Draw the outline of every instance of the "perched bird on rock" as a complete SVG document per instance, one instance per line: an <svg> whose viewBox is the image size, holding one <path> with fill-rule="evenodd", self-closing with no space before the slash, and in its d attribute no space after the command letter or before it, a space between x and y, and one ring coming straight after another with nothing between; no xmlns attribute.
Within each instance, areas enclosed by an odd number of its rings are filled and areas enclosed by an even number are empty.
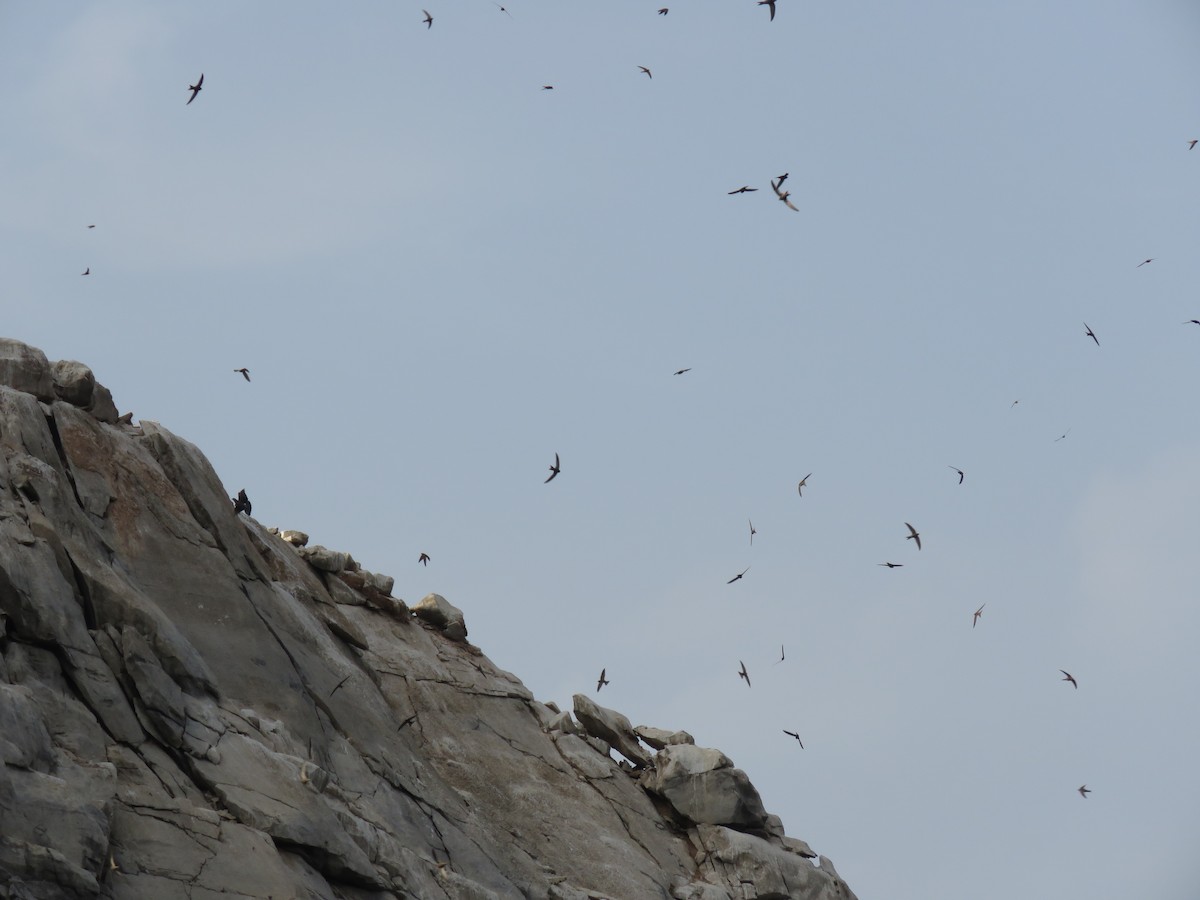
<svg viewBox="0 0 1200 900"><path fill-rule="evenodd" d="M906 522L905 524L911 533L905 539L914 539L919 551L921 548L921 542L920 535L912 525Z"/></svg>
<svg viewBox="0 0 1200 900"><path fill-rule="evenodd" d="M204 76L203 72L195 85L189 85L188 89L192 92L191 96L185 105L189 105L196 97L201 90L204 80Z"/></svg>
<svg viewBox="0 0 1200 900"><path fill-rule="evenodd" d="M245 512L248 516L251 515L251 503L244 489L240 489L236 498L231 498L234 504L234 509L235 515Z"/></svg>
<svg viewBox="0 0 1200 900"><path fill-rule="evenodd" d="M604 686L611 683L610 680L606 679L606 669L602 668L597 684L596 692L599 692L602 688Z"/></svg>
<svg viewBox="0 0 1200 900"><path fill-rule="evenodd" d="M984 607L987 604L985 603L978 608L973 615L973 628L975 627L979 619L981 618Z"/></svg>
<svg viewBox="0 0 1200 900"><path fill-rule="evenodd" d="M799 744L801 749L805 749L799 735L796 733L784 729L783 732L787 735L792 737L797 740Z"/></svg>
<svg viewBox="0 0 1200 900"><path fill-rule="evenodd" d="M751 687L751 682L747 671L743 661L742 663L739 659L740 667L739 677L745 680L748 687Z"/></svg>
<svg viewBox="0 0 1200 900"><path fill-rule="evenodd" d="M736 575L727 582L727 584L731 584L738 580L740 580L748 570L750 568L748 567Z"/></svg>
<svg viewBox="0 0 1200 900"><path fill-rule="evenodd" d="M430 556L426 553L422 552L419 556L418 562L423 565L427 567L427 565L430 560Z"/></svg>
<svg viewBox="0 0 1200 900"><path fill-rule="evenodd" d="M1070 682L1076 690L1078 687L1077 683L1074 677L1064 670L1060 670L1065 677L1061 680Z"/></svg>
<svg viewBox="0 0 1200 900"><path fill-rule="evenodd" d="M251 379L247 368L243 367L238 369L232 370L236 373L242 374L246 381L250 383Z"/></svg>
<svg viewBox="0 0 1200 900"><path fill-rule="evenodd" d="M1085 800L1087 798L1087 794L1091 793L1091 790L1087 788L1086 784L1079 786L1078 791Z"/></svg>
<svg viewBox="0 0 1200 900"><path fill-rule="evenodd" d="M555 463L549 467L551 473L544 483L548 483L552 480L561 472L559 456L556 452L555 459Z"/></svg>

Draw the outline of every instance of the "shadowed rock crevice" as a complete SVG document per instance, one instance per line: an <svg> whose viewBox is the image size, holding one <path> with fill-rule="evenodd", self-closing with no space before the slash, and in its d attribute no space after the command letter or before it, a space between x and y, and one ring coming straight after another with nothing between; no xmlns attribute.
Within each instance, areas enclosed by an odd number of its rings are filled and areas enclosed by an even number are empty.
<svg viewBox="0 0 1200 900"><path fill-rule="evenodd" d="M86 365L69 361L51 364L40 351L0 338L0 760L0 897L195 900L235 898L550 900L726 900L775 897L853 900L831 864L785 834L748 779L721 751L695 747L687 733L633 725L622 715L578 694L571 713L542 702L468 641L467 614L436 593L409 604L395 595L393 578L363 569L348 552L308 545L307 536L234 515L230 495L198 448L151 421L128 427Z"/></svg>

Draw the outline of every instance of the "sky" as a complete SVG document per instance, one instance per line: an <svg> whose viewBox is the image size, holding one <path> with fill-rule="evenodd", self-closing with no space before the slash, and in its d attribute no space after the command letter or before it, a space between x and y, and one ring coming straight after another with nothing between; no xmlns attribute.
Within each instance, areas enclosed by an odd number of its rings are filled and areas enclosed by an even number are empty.
<svg viewBox="0 0 1200 900"><path fill-rule="evenodd" d="M1200 889L1197 689L1200 345L1197 238L1200 221L1200 7L1187 2L821 3L778 0L775 19L751 0L590 4L475 0L413 2L5 2L0 5L0 249L5 335L91 366L123 411L160 423L204 450L231 495L245 487L261 523L296 529L396 579L395 594L411 602L436 591L464 610L471 640L543 699L567 708L579 691L643 724L686 730L745 770L789 832L831 859L861 900L1195 897ZM775 199L770 180L785 173L796 213ZM612 683L592 695L602 666ZM544 484L557 452L562 474Z"/></svg>

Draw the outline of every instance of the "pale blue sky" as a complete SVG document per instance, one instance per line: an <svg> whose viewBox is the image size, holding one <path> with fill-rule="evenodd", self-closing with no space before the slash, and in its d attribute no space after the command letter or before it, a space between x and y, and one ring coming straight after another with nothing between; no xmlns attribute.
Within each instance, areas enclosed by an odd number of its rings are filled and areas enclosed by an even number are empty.
<svg viewBox="0 0 1200 900"><path fill-rule="evenodd" d="M1059 898L1192 900L1200 889L1197 691L1200 326L1196 247L1200 195L1199 8L1185 2L843 4L779 0L775 22L750 0L660 4L506 2L511 18L489 1L110 3L0 3L0 265L6 294L4 334L91 365L120 405L199 444L232 493L246 487L261 522L299 529L397 579L396 594L412 601L435 590L465 610L472 639L546 701L592 689L602 665L613 681L597 699L642 724L685 728L744 768L791 832L831 858L862 900ZM768 179L787 171L797 214L775 201ZM922 552L905 539L907 520L923 533ZM557 451L563 475L542 484Z"/></svg>

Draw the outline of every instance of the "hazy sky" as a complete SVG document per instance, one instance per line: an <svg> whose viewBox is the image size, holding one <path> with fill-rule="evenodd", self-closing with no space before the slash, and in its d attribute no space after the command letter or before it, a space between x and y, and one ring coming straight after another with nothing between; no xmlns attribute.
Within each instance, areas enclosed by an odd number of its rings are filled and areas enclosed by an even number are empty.
<svg viewBox="0 0 1200 900"><path fill-rule="evenodd" d="M775 21L751 0L631 3L493 2L0 2L0 256L6 335L91 365L123 410L160 423L203 448L231 493L246 488L260 522L299 529L397 579L395 593L411 602L434 590L465 610L472 640L544 699L566 707L606 666L611 683L597 699L640 723L687 730L743 767L790 832L830 857L862 900L1009 900L1013 897L1192 900L1200 889L1199 716L1200 438L1200 312L1200 146L1200 7L1188 2L824 3L778 0ZM775 200L769 181L785 171L798 214ZM563 474L542 484L557 451Z"/></svg>

